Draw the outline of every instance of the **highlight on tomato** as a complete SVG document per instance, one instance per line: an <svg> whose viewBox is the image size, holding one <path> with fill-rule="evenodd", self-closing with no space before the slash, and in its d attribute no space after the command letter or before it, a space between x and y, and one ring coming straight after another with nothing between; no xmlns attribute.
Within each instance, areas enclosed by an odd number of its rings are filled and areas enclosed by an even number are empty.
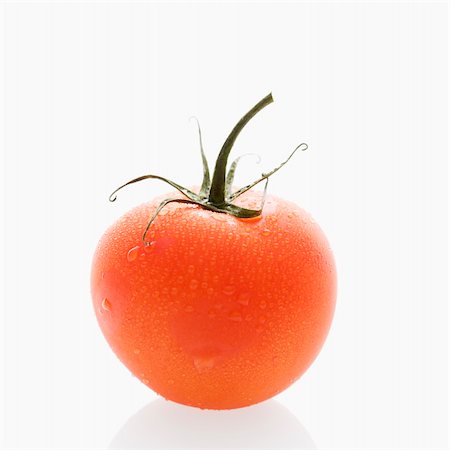
<svg viewBox="0 0 450 450"><path fill-rule="evenodd" d="M200 151L203 163L203 179L200 188L186 188L166 178L151 174L138 177L119 187L109 199L115 201L118 190L134 183L149 179L161 180L170 185L174 191L133 208L111 225L100 239L92 261L91 286L93 304L100 328L115 354L140 381L165 398L183 404L206 409L229 409L247 406L266 400L287 388L304 373L319 353L330 327L335 306L337 277L333 256L324 233L308 213L295 204L267 193L267 184L270 177L286 164L296 151L307 149L306 143L299 145L283 163L242 188L235 188L233 184L238 158L228 165L228 157L238 135L252 117L274 100L270 93L244 115L230 133L220 151L211 178L199 128ZM265 183L262 193L252 189L260 183Z"/></svg>

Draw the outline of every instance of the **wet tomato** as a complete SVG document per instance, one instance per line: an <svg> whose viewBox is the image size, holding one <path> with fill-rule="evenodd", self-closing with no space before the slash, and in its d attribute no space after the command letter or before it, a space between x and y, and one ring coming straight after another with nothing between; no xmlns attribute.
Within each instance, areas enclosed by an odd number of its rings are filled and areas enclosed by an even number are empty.
<svg viewBox="0 0 450 450"><path fill-rule="evenodd" d="M317 355L327 335L334 311L336 292L336 273L332 253L323 232L306 212L291 202L247 188L238 190L232 188L235 163L225 177L226 155L222 171L219 157L211 184L205 157L203 183L200 189L187 189L177 185L177 191L132 209L109 228L100 240L93 259L91 283L93 302L100 327L110 346L119 358L141 381L166 398L183 404L210 409L228 409L251 405L269 398L286 388L302 375ZM266 180L277 168L255 183ZM213 190L216 181L220 189ZM148 178L160 178L149 174Z"/></svg>

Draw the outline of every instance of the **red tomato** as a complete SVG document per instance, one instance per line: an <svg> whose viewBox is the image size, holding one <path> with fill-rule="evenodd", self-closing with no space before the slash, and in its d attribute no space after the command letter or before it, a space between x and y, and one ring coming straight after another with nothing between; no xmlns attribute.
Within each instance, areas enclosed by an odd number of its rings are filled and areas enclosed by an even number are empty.
<svg viewBox="0 0 450 450"><path fill-rule="evenodd" d="M162 199L157 199L132 209L108 229L101 239L94 256L92 270L92 296L97 318L103 333L114 352L136 377L165 398L184 404L209 409L228 409L246 406L268 399L286 388L302 375L317 355L329 330L334 310L336 293L336 272L332 254L323 232L306 212L291 202L269 195L261 212L252 219L244 219L193 204L169 203L159 214L150 226L148 234L150 245L145 245L142 234ZM260 193L248 191L239 197L240 207L254 208L262 198ZM182 199L182 195L175 193L169 198Z"/></svg>

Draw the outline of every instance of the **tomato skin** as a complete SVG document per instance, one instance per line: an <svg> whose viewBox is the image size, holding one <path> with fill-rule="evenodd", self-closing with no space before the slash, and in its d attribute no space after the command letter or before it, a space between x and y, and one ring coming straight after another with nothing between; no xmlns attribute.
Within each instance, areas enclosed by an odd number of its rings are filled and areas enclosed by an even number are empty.
<svg viewBox="0 0 450 450"><path fill-rule="evenodd" d="M230 215L210 211L194 205L172 203L165 208L151 226L149 235L154 242L150 247L143 246L142 235L148 220L161 198L137 207L127 213L108 229L100 240L93 259L91 283L93 303L100 327L111 348L136 377L165 398L184 404L209 409L232 409L261 402L284 390L304 373L320 351L331 324L336 299L336 272L333 256L323 232L307 213L293 203L268 195L262 215L254 219L239 219ZM261 194L250 191L242 197L242 207L255 206Z"/></svg>

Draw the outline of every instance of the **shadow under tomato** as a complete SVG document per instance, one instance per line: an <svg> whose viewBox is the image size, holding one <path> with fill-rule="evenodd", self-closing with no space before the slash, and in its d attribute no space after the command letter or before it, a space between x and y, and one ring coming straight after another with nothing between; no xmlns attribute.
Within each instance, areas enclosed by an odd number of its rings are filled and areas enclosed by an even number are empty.
<svg viewBox="0 0 450 450"><path fill-rule="evenodd" d="M293 414L274 399L249 407L225 411L202 410L181 405L162 399L158 399L150 403L131 417L118 432L111 442L109 449L228 449L238 448L251 449L317 449L308 433Z"/></svg>

